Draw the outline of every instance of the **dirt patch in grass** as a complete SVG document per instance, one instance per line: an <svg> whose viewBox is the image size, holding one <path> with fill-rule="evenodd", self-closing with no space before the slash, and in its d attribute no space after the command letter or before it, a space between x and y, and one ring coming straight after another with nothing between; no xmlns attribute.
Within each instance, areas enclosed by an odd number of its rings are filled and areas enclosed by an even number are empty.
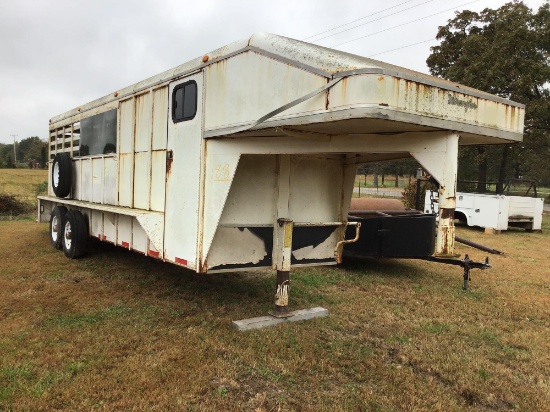
<svg viewBox="0 0 550 412"><path fill-rule="evenodd" d="M314 410L318 411L469 410L496 411L517 410L544 411L550 400L549 320L550 306L549 234L512 231L492 236L473 229L458 228L458 235L507 252L504 256L490 256L493 270L472 272L471 291L463 292L461 268L407 260L377 260L346 263L340 267L292 269L291 307L325 306L330 312L330 317L243 333L232 330L230 321L266 314L272 305L274 276L267 271L203 276L103 243L92 241L86 259L71 261L49 246L47 225L23 221L0 223L0 389L0 410ZM459 253L467 253L475 260L483 260L486 254L459 244Z"/></svg>

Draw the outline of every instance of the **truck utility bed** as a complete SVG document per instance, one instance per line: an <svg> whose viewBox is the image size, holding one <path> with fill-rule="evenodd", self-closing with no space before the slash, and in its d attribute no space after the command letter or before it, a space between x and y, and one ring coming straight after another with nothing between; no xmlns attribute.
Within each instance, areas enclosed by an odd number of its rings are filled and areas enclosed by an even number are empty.
<svg viewBox="0 0 550 412"><path fill-rule="evenodd" d="M469 226L475 226L500 230L506 230L510 227L518 227L530 230L541 230L542 224L542 215L544 202L543 198L482 193L472 193L456 192L456 201L455 218L463 221ZM433 204L433 212L438 212L438 192L426 191L424 212L431 213ZM431 199L433 196L433 203Z"/></svg>

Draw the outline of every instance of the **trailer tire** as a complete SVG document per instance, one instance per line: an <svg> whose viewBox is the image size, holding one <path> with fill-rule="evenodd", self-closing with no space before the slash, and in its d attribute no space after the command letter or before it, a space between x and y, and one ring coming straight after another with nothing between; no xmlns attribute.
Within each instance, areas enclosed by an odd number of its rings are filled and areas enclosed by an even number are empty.
<svg viewBox="0 0 550 412"><path fill-rule="evenodd" d="M66 197L71 193L72 179L72 162L69 153L57 153L54 158L52 169L52 174L51 179L53 190L56 196L62 198Z"/></svg>
<svg viewBox="0 0 550 412"><path fill-rule="evenodd" d="M76 210L69 210L66 215L62 238L63 242L63 249L65 256L71 259L76 259L82 257L85 253L88 236L88 232L85 219L81 212Z"/></svg>
<svg viewBox="0 0 550 412"><path fill-rule="evenodd" d="M62 242L62 233L64 228L67 211L67 208L63 206L56 206L53 210L50 219L50 241L52 246L60 251L63 247Z"/></svg>

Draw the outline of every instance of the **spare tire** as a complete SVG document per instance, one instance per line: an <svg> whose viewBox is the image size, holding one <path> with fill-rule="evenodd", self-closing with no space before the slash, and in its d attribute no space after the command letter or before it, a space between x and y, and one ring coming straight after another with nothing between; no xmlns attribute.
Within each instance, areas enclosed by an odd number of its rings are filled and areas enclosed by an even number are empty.
<svg viewBox="0 0 550 412"><path fill-rule="evenodd" d="M72 179L72 164L70 156L68 153L57 153L54 158L52 169L52 174L51 179L53 190L56 196L62 198L66 197L71 193Z"/></svg>

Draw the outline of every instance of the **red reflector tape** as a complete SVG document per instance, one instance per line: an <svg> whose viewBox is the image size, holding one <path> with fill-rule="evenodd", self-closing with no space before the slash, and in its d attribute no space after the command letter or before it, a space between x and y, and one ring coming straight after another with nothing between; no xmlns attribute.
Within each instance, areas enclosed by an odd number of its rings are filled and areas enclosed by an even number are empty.
<svg viewBox="0 0 550 412"><path fill-rule="evenodd" d="M176 257L175 260L176 263L181 264L185 266L187 266L188 262L187 260Z"/></svg>
<svg viewBox="0 0 550 412"><path fill-rule="evenodd" d="M159 252L157 251L149 250L148 253L150 256L157 258L159 257Z"/></svg>
<svg viewBox="0 0 550 412"><path fill-rule="evenodd" d="M124 241L121 242L121 243L123 247L128 248L129 248L129 243Z"/></svg>

